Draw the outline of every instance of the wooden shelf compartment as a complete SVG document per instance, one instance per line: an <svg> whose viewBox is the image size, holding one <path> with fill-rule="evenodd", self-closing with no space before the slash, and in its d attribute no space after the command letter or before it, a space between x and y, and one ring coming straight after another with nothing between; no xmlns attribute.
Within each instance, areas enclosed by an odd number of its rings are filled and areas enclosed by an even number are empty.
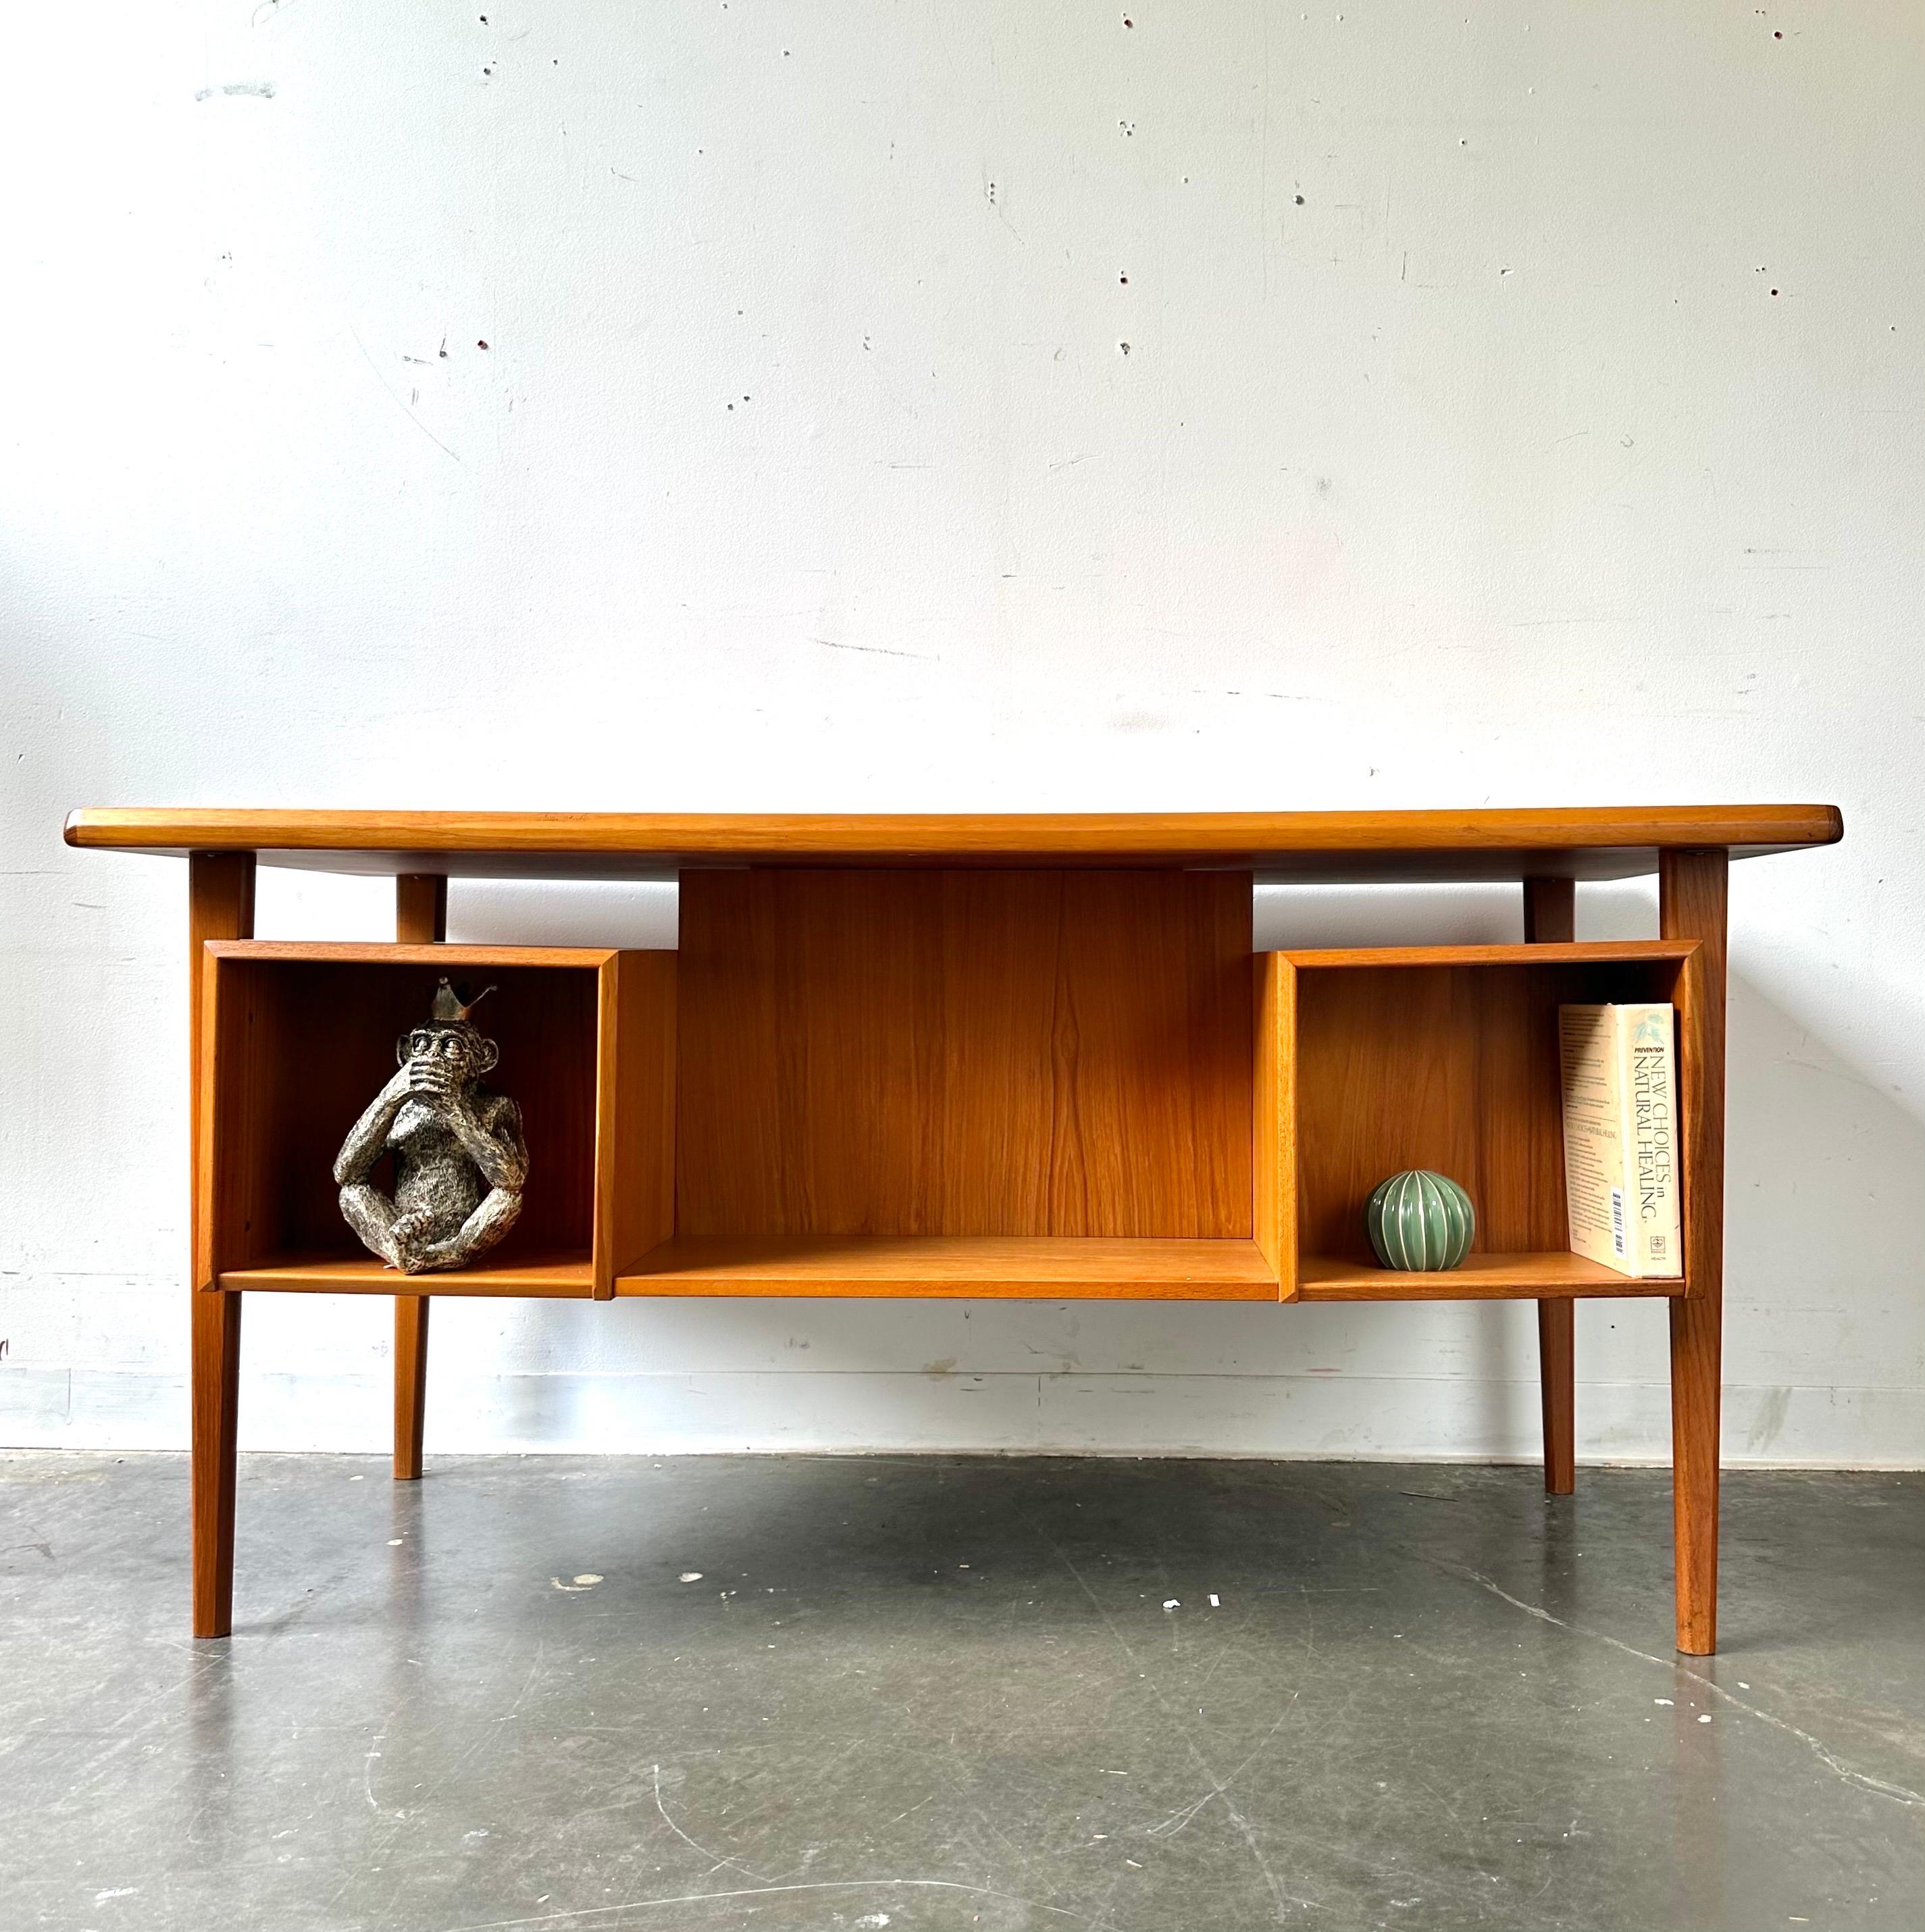
<svg viewBox="0 0 1925 1932"><path fill-rule="evenodd" d="M196 1204L196 1286L316 1292L607 1298L618 1274L667 1237L673 1226L675 955L595 949L221 941L207 944L199 1082L202 1192ZM394 1070L396 1041L427 1017L437 982L445 975L469 994L496 986L476 1020L500 1047L500 1064L487 1082L520 1106L532 1155L523 1210L506 1238L474 1267L405 1277L368 1255L340 1216L331 1165L349 1127Z"/></svg>
<svg viewBox="0 0 1925 1932"><path fill-rule="evenodd" d="M1100 1297L1275 1300L1278 1280L1251 1240L1251 884L1247 872L819 869L800 867L685 873L681 883L675 1234L617 1280L622 1294Z"/></svg>
<svg viewBox="0 0 1925 1932"><path fill-rule="evenodd" d="M1684 1279L1636 1280L1570 1253L1567 1246L1557 1010L1561 1003L1666 1000L1679 1009L1681 1114L1678 1138L1688 1252L1697 1180L1687 1163L1692 1057L1686 1048L1703 1009L1698 946L1686 941L1335 950L1260 955L1258 974L1256 1238L1278 1274L1285 1300L1414 1300L1674 1295L1689 1292ZM1471 1255L1459 1270L1423 1275L1383 1269L1375 1262L1363 1226L1369 1194L1387 1174L1418 1166L1450 1174L1471 1192L1478 1219Z"/></svg>

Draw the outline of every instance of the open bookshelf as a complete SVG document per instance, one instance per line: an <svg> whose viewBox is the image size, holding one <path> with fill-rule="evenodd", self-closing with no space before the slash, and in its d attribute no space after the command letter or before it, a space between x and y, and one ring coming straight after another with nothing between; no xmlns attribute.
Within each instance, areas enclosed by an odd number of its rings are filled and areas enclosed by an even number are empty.
<svg viewBox="0 0 1925 1932"><path fill-rule="evenodd" d="M947 1296L1309 1301L1679 1294L1684 1280L1637 1281L1567 1250L1555 1009L1562 1000L1665 999L1688 1010L1692 945L1683 941L1251 953L1247 886L1228 874L738 873L696 874L685 886L679 952L226 941L211 945L205 991L202 1252L223 1289L525 1296ZM442 976L498 987L485 1012L502 1057L491 1082L520 1102L532 1156L523 1211L501 1246L460 1270L402 1278L365 1253L340 1216L330 1167L344 1133L394 1065L394 1041L422 1016ZM1431 1166L1462 1181L1477 1206L1477 1240L1462 1268L1429 1276L1382 1269L1363 1236L1363 1204L1377 1180L1405 1166Z"/></svg>

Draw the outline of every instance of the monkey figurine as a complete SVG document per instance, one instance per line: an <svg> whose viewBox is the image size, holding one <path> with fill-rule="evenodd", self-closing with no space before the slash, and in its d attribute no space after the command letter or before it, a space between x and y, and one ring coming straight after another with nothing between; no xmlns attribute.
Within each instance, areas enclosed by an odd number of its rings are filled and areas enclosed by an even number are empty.
<svg viewBox="0 0 1925 1932"><path fill-rule="evenodd" d="M414 1028L396 1043L399 1070L351 1130L333 1166L343 1214L369 1250L391 1268L408 1274L456 1268L482 1254L503 1237L520 1214L529 1160L520 1111L514 1100L481 1088L478 1079L496 1066L499 1049L472 1024L469 1016L485 993L464 1006L444 977L434 997L429 1022ZM369 1178L377 1161L388 1152L396 1159L394 1196L391 1202Z"/></svg>

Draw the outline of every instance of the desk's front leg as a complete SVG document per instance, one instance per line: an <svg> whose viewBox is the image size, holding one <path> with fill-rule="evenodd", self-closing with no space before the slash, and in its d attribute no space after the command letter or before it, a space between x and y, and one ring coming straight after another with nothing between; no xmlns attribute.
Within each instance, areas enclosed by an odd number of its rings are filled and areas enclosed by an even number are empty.
<svg viewBox="0 0 1925 1932"><path fill-rule="evenodd" d="M1687 1108L1684 1150L1684 1235L1688 1292L1669 1303L1673 1437L1677 1648L1687 1655L1710 1655L1716 1648L1723 1238L1726 913L1729 854L1719 849L1670 851L1660 854L1660 926L1663 937L1700 941L1696 976L1681 1025L1683 1090Z"/></svg>
<svg viewBox="0 0 1925 1932"><path fill-rule="evenodd" d="M241 1296L220 1290L214 1281L208 1238L214 1220L205 1195L211 1185L199 1130L204 1111L211 1103L202 1039L203 945L208 940L250 938L253 932L256 863L253 854L195 854L189 858L190 1121L192 1188L190 1433L192 1628L195 1637L226 1636L231 1628Z"/></svg>
<svg viewBox="0 0 1925 1932"><path fill-rule="evenodd" d="M195 1290L192 1297L190 1508L193 1635L197 1638L226 1636L231 1630L237 1457L238 1389L242 1298L238 1292Z"/></svg>

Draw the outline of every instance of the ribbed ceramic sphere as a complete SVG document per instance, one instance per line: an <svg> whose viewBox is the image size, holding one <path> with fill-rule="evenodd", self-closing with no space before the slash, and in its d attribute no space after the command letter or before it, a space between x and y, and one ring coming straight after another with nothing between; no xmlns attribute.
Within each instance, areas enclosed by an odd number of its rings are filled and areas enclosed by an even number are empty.
<svg viewBox="0 0 1925 1932"><path fill-rule="evenodd" d="M1428 1170L1408 1170L1386 1178L1372 1193L1366 1211L1366 1231L1373 1250L1384 1268L1404 1271L1434 1271L1454 1269L1462 1262L1469 1250L1475 1228L1475 1211L1467 1192L1447 1176Z"/></svg>

